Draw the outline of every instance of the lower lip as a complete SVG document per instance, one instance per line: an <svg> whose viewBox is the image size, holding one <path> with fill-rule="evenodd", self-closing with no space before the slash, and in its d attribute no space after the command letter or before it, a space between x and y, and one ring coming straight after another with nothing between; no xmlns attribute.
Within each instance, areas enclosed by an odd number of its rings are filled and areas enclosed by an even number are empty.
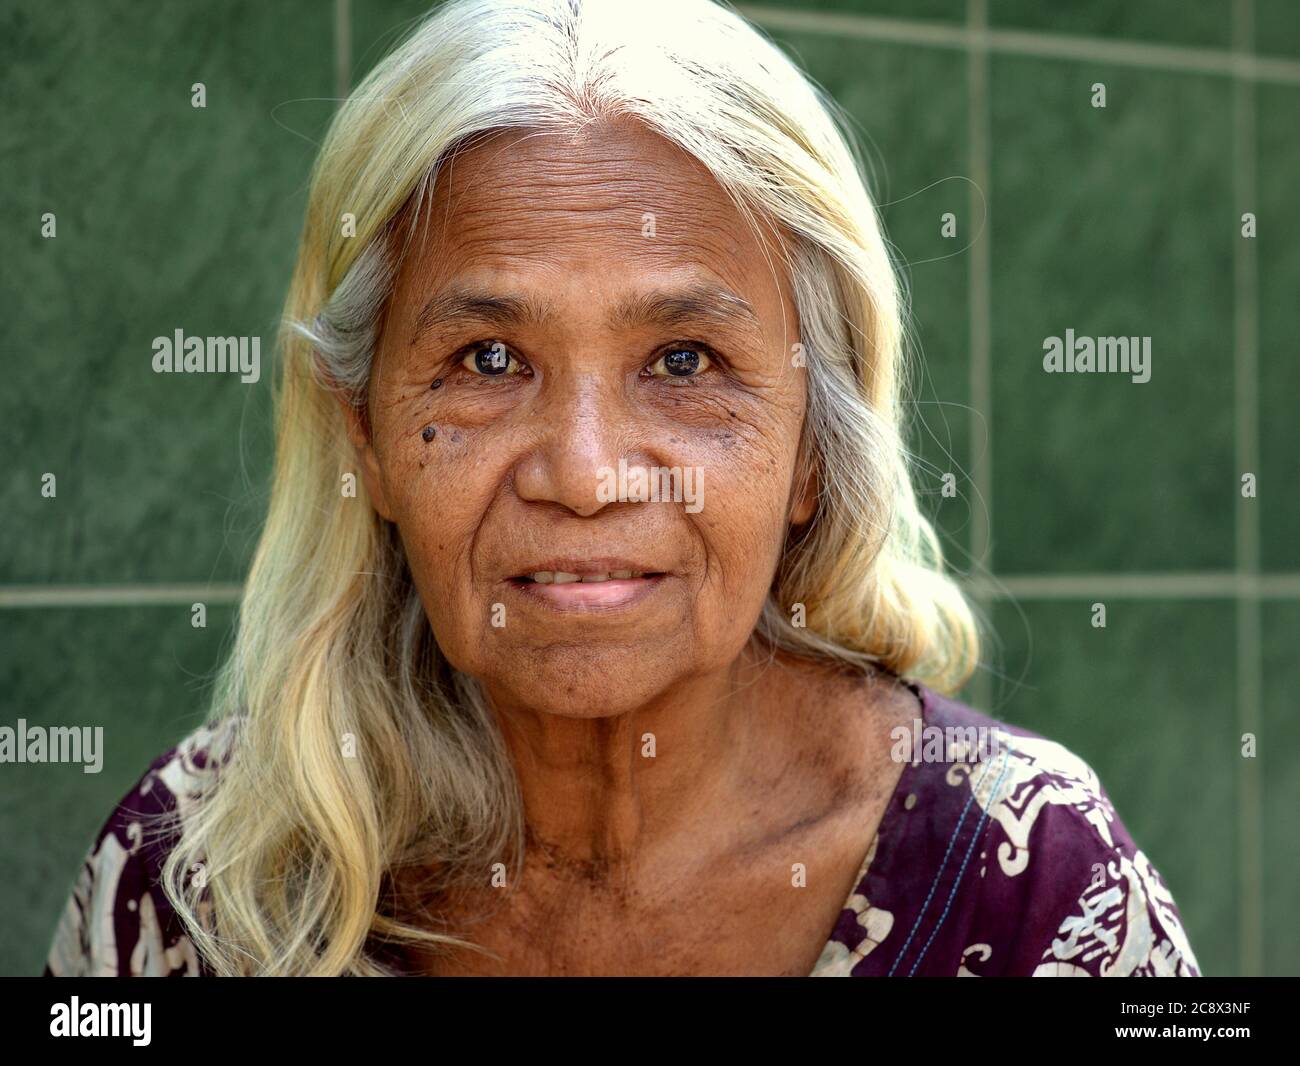
<svg viewBox="0 0 1300 1066"><path fill-rule="evenodd" d="M516 590L555 609L581 611L608 610L628 607L640 602L655 591L667 575L660 574L655 576L625 579L611 579L601 582L540 583L516 580L507 582Z"/></svg>

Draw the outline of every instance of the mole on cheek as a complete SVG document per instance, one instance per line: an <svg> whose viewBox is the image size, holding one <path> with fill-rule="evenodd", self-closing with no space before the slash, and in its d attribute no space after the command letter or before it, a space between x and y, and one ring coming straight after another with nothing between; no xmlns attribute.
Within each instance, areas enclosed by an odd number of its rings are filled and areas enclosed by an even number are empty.
<svg viewBox="0 0 1300 1066"><path fill-rule="evenodd" d="M425 442L429 442L433 440L437 434L434 426L430 425L425 427L422 433L422 437Z"/></svg>
<svg viewBox="0 0 1300 1066"><path fill-rule="evenodd" d="M436 379L431 383L430 388L432 390L436 390L441 387L442 383L442 379Z"/></svg>

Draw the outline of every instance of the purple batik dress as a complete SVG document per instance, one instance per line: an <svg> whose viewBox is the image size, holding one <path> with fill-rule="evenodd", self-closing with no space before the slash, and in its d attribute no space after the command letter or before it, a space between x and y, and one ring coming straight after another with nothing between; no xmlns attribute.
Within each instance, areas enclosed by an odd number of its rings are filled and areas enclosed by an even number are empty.
<svg viewBox="0 0 1300 1066"><path fill-rule="evenodd" d="M867 852L862 868L811 976L1199 976L1199 969L1168 886L1122 825L1092 768L1062 745L1004 723L910 681L921 708L909 758ZM217 733L205 726L158 758L113 812L86 857L55 934L45 970L46 975L202 976L209 973L158 885L168 839L145 831L150 817L167 808L184 812Z"/></svg>

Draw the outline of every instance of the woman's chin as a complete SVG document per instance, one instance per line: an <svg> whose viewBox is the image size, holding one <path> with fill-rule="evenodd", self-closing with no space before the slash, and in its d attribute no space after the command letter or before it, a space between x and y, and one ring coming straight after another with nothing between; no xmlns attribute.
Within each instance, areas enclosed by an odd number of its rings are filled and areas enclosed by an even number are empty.
<svg viewBox="0 0 1300 1066"><path fill-rule="evenodd" d="M663 649L623 647L603 655L584 648L580 661L575 661L575 649L557 649L555 654L529 655L520 673L509 677L487 676L480 677L493 700L504 707L523 706L531 713L584 720L619 717L653 704L657 697L671 690L682 674L691 671L680 662L659 663Z"/></svg>

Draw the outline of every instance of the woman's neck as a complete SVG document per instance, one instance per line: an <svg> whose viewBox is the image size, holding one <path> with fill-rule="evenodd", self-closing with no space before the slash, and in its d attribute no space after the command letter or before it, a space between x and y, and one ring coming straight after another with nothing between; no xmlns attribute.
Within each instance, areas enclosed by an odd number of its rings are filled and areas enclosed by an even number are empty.
<svg viewBox="0 0 1300 1066"><path fill-rule="evenodd" d="M624 866L650 861L687 831L700 848L735 814L735 804L779 757L785 733L778 723L793 677L784 663L748 646L728 669L673 685L631 710L611 715L563 716L500 702L488 693L513 760L526 814L530 844L543 847L555 861L610 876Z"/></svg>

